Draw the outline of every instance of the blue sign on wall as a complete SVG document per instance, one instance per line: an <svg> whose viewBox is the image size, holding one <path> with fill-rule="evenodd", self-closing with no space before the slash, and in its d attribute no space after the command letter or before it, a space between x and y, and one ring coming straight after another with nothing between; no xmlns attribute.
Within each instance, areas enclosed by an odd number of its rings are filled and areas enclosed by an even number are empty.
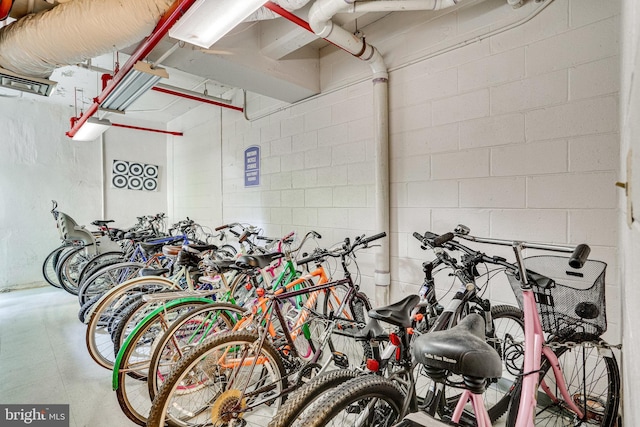
<svg viewBox="0 0 640 427"><path fill-rule="evenodd" d="M251 146L246 149L244 155L245 183L245 187L259 186L260 182L260 146Z"/></svg>

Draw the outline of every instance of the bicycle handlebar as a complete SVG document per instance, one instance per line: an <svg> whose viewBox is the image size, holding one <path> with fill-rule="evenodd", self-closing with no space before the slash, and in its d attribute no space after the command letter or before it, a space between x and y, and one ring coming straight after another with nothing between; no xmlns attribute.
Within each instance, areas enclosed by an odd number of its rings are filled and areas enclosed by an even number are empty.
<svg viewBox="0 0 640 427"><path fill-rule="evenodd" d="M327 257L334 257L334 258L346 256L354 252L356 248L361 247L365 248L371 242L386 237L386 232L382 232L365 238L364 235L356 237L352 245L350 238L346 237L340 249L329 251L325 249L317 249L311 254L302 259L296 260L296 264L303 265L313 261L320 261Z"/></svg>

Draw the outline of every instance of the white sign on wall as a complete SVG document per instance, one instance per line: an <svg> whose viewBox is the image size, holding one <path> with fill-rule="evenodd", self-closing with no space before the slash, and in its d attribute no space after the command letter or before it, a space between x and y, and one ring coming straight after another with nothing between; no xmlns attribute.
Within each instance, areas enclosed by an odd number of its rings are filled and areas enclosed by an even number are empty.
<svg viewBox="0 0 640 427"><path fill-rule="evenodd" d="M158 184L159 166L147 164L118 160L114 160L112 167L112 188L136 190L158 191Z"/></svg>

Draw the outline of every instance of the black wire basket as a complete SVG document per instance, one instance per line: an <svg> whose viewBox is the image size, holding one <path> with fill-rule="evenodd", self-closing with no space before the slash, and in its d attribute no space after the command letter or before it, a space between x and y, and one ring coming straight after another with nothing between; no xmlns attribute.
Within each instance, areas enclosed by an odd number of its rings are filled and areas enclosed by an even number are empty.
<svg viewBox="0 0 640 427"><path fill-rule="evenodd" d="M531 256L524 260L540 317L543 331L559 337L566 338L579 336L590 337L602 335L607 330L605 291L605 272L607 264L601 261L587 260L582 268L576 269L569 266L568 258L556 256ZM521 308L523 304L520 280L517 274L507 273L509 280Z"/></svg>

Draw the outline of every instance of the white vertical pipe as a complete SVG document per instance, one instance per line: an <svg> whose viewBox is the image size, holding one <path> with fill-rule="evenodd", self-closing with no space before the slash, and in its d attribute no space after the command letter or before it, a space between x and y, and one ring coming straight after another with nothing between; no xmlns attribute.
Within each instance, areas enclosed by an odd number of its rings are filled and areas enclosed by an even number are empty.
<svg viewBox="0 0 640 427"><path fill-rule="evenodd" d="M373 81L374 125L375 169L375 205L376 231L383 231L387 233L387 238L380 240L380 246L375 253L375 300L378 305L387 305L389 301L390 269L390 214L389 169L389 129L388 106L388 77L375 77ZM379 70L374 74L380 74Z"/></svg>
<svg viewBox="0 0 640 427"><path fill-rule="evenodd" d="M339 26L335 26L331 20L332 16L339 11L344 11L349 4L343 0L318 0L312 6L309 13L309 24L316 34L333 43L369 64L372 70L374 113L375 180L375 204L376 232L384 231L388 237L381 240L375 254L375 303L379 306L389 304L390 266L389 187L389 176L388 81L388 73L383 59L377 49Z"/></svg>

